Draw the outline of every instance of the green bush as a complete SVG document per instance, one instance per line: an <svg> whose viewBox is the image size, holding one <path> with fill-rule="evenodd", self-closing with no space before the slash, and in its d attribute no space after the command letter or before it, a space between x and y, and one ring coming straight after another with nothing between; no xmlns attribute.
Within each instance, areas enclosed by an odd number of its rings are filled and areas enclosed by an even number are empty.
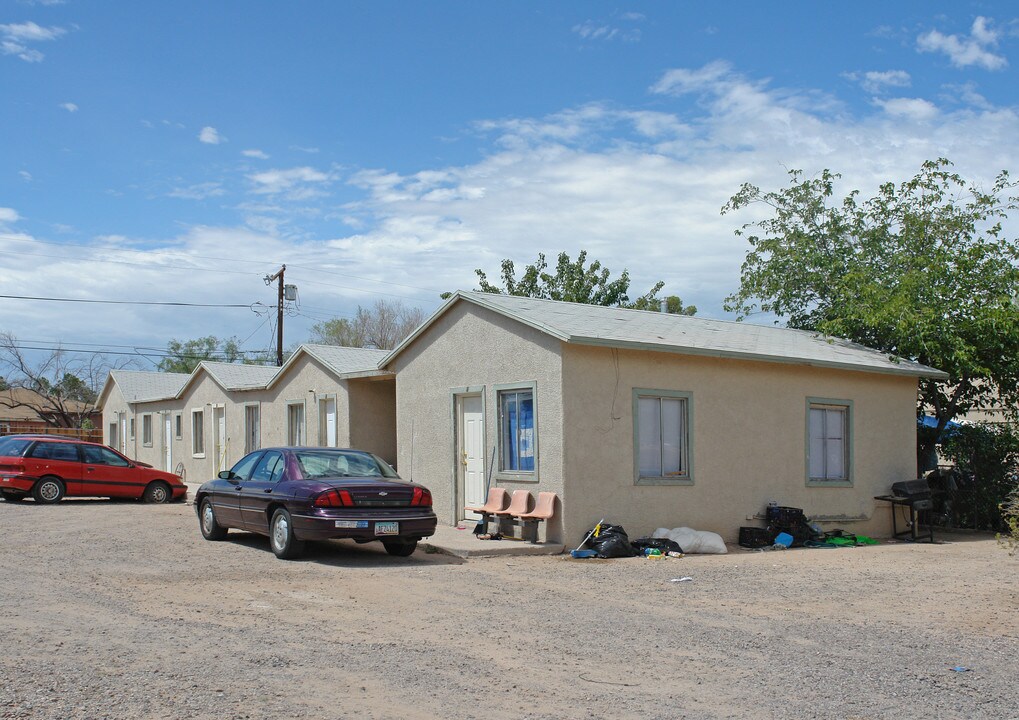
<svg viewBox="0 0 1019 720"><path fill-rule="evenodd" d="M962 425L942 443L942 455L956 465L962 476L959 487L948 499L952 524L957 527L1008 533L1010 525L1016 523L1016 494L1019 489L1017 466L1019 462L1019 434L1010 424ZM1009 506L1013 514L1009 515Z"/></svg>

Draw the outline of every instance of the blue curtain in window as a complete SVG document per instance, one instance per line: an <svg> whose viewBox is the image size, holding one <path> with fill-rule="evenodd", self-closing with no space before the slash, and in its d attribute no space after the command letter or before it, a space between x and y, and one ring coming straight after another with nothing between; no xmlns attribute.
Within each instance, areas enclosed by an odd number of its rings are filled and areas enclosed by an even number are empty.
<svg viewBox="0 0 1019 720"><path fill-rule="evenodd" d="M534 432L533 397L531 392L520 392L518 393L507 393L503 396L504 446L504 469L513 471L534 472Z"/></svg>

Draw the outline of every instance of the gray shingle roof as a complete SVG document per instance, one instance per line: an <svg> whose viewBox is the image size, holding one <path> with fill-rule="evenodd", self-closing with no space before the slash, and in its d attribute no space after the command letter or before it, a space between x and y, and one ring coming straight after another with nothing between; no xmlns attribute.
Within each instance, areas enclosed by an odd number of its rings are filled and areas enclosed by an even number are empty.
<svg viewBox="0 0 1019 720"><path fill-rule="evenodd" d="M305 344L301 345L308 353L327 366L334 372L340 375L358 373L379 372L379 363L388 355L389 351L383 350L325 345Z"/></svg>
<svg viewBox="0 0 1019 720"><path fill-rule="evenodd" d="M110 374L118 386L125 400L130 403L173 398L189 379L190 375L181 373L169 373L142 371L113 370Z"/></svg>
<svg viewBox="0 0 1019 720"><path fill-rule="evenodd" d="M276 366L246 365L240 364L203 361L201 364L212 378L223 387L228 390L247 390L264 388L275 376L280 368Z"/></svg>
<svg viewBox="0 0 1019 720"><path fill-rule="evenodd" d="M569 343L797 364L924 377L947 378L941 371L906 360L893 360L886 354L843 339L822 336L816 333L785 328L661 313L476 292L459 292L386 358L386 364L457 300L467 301L521 322Z"/></svg>

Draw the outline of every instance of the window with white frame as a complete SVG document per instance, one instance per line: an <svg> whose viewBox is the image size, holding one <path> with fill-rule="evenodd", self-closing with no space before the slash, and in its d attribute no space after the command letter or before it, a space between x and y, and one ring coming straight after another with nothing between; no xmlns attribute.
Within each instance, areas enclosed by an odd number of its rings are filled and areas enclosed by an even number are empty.
<svg viewBox="0 0 1019 720"><path fill-rule="evenodd" d="M152 446L152 418L151 414L144 414L142 417L142 442L144 446Z"/></svg>
<svg viewBox="0 0 1019 720"><path fill-rule="evenodd" d="M303 446L305 443L305 408L303 403L292 403L287 405L287 434L289 446Z"/></svg>
<svg viewBox="0 0 1019 720"><path fill-rule="evenodd" d="M129 439L134 441L135 437L135 419L133 416L129 421Z"/></svg>
<svg viewBox="0 0 1019 720"><path fill-rule="evenodd" d="M499 471L503 473L533 475L536 470L537 446L536 438L535 387L533 384L527 386L496 388L499 429Z"/></svg>
<svg viewBox="0 0 1019 720"><path fill-rule="evenodd" d="M682 484L692 482L692 466L690 450L690 421L692 396L689 392L662 390L634 389L634 448L635 480L636 484Z"/></svg>
<svg viewBox="0 0 1019 720"><path fill-rule="evenodd" d="M191 410L192 438L192 451L194 456L204 456L205 452L204 443L204 409Z"/></svg>
<svg viewBox="0 0 1019 720"><path fill-rule="evenodd" d="M851 462L850 453L851 403L847 401L834 401L815 399L808 399L808 444L807 451L808 481L812 483L849 483L851 479Z"/></svg>
<svg viewBox="0 0 1019 720"><path fill-rule="evenodd" d="M182 413L177 412L174 417L175 429L175 439L181 440L183 436L183 422Z"/></svg>

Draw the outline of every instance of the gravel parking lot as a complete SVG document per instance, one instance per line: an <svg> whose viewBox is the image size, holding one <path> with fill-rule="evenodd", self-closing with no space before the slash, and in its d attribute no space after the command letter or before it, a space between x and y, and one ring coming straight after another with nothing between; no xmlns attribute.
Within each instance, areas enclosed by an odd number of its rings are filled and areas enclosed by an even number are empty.
<svg viewBox="0 0 1019 720"><path fill-rule="evenodd" d="M989 538L959 535L944 544L754 553L734 549L730 555L663 560L576 561L560 557L491 558L466 561L419 551L406 560L387 556L381 548L338 541L313 545L301 562L277 561L264 538L237 533L221 544L202 540L192 507L71 500L52 506L0 503L0 525L3 529L0 718L757 718L1019 718L1019 613L1018 558L1011 558Z"/></svg>

